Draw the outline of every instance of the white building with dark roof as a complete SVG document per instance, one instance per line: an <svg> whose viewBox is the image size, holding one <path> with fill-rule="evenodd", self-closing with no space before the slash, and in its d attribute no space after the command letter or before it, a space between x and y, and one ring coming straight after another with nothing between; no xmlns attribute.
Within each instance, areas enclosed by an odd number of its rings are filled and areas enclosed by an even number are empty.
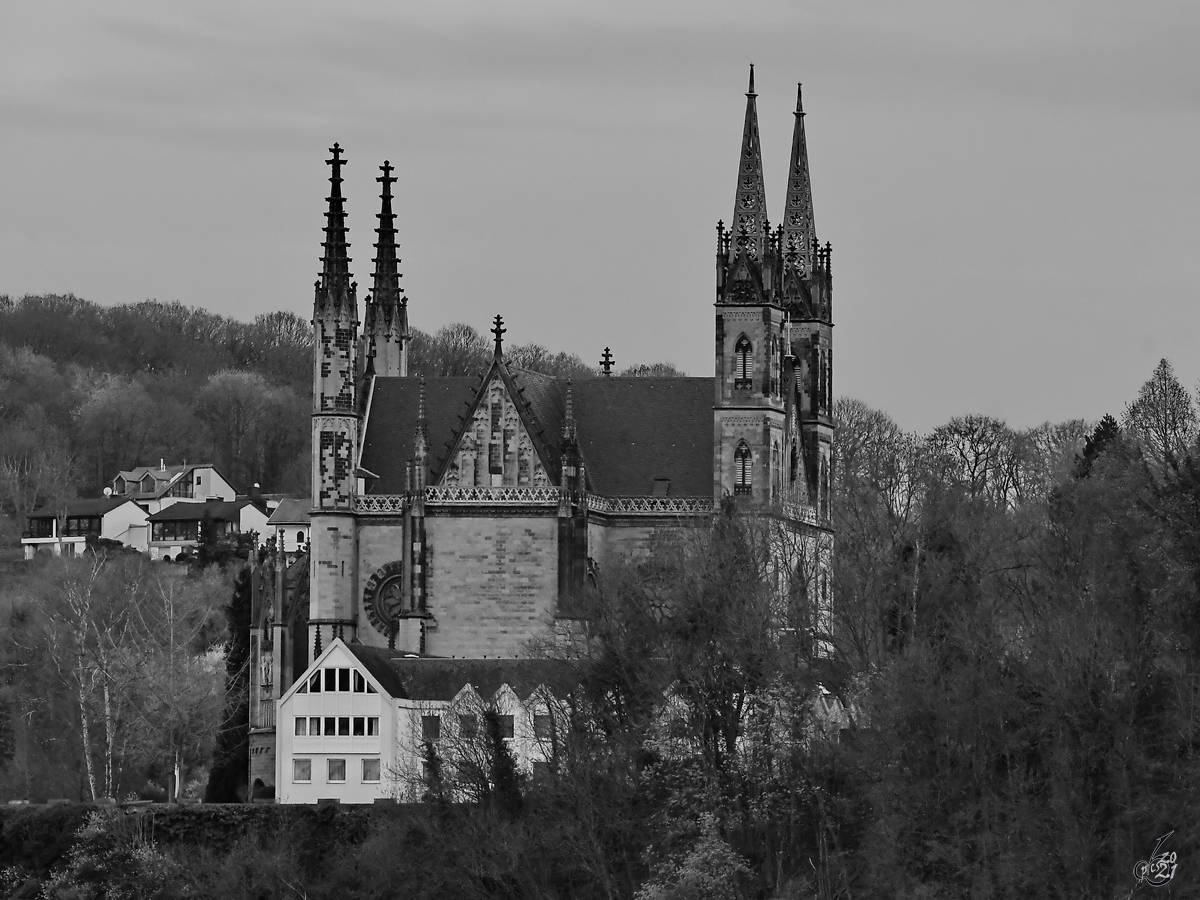
<svg viewBox="0 0 1200 900"><path fill-rule="evenodd" d="M113 495L134 500L149 513L154 514L178 502L203 502L211 500L233 501L238 497L234 487L214 465L206 463L187 465L168 465L161 459L159 466L141 466L119 472L114 478L111 485Z"/></svg>
<svg viewBox="0 0 1200 900"><path fill-rule="evenodd" d="M334 640L279 701L277 709L276 798L283 803L313 803L330 798L345 803L370 803L378 799L417 800L425 793L424 770L429 744L452 776L456 765L469 765L487 756L484 713L497 715L501 735L521 770L529 774L554 757L556 737L565 725L563 702L576 686L570 665L554 660L514 659L451 660L421 658Z"/></svg>
<svg viewBox="0 0 1200 900"><path fill-rule="evenodd" d="M47 552L57 555L77 555L83 552L89 538L111 540L140 551L147 551L148 543L147 513L136 503L125 496L93 499L74 499L60 505L43 507L29 514L22 541L26 559L31 559L40 552Z"/></svg>

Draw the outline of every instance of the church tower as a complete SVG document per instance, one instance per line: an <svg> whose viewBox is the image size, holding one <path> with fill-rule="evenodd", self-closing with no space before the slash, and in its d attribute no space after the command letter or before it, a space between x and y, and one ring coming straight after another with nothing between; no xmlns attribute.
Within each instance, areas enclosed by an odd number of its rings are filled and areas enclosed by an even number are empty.
<svg viewBox="0 0 1200 900"><path fill-rule="evenodd" d="M382 184L381 207L378 219L375 266L371 293L366 298L360 365L365 373L384 377L407 376L408 341L407 301L400 285L391 185L397 180L392 174L393 168L386 159L381 169L383 175L375 180Z"/></svg>
<svg viewBox="0 0 1200 900"><path fill-rule="evenodd" d="M733 214L729 228L718 222L715 338L714 493L717 502L730 495L740 504L767 505L783 500L783 461L788 432L783 336L785 312L778 300L778 233L772 233L767 214L753 72L751 68Z"/></svg>
<svg viewBox="0 0 1200 900"><path fill-rule="evenodd" d="M832 435L832 345L830 247L820 248L816 240L802 108L798 95L783 224L772 231L767 215L752 66L731 226L718 222L716 271L714 473L715 499L730 495L744 503L763 506L797 502L814 508L822 524L828 521L829 459Z"/></svg>
<svg viewBox="0 0 1200 900"><path fill-rule="evenodd" d="M353 637L355 615L353 600L357 558L357 540L354 516L360 424L357 363L358 331L357 286L350 276L345 209L341 189L342 150L336 142L331 150L331 171L321 276L316 285L313 320L315 342L312 427L313 455L311 512L310 631L313 659L332 636Z"/></svg>

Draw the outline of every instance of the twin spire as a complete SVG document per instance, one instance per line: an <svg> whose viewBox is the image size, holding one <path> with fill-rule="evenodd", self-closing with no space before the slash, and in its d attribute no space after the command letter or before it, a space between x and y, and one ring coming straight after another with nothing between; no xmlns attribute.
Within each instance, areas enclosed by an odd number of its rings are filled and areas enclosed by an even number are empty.
<svg viewBox="0 0 1200 900"><path fill-rule="evenodd" d="M774 236L781 240L785 266L805 275L812 271L816 238L804 125L804 115L799 84L783 225L773 235L768 220L754 85L754 68L751 64L734 212L729 233L733 256L744 250L751 259L761 261Z"/></svg>

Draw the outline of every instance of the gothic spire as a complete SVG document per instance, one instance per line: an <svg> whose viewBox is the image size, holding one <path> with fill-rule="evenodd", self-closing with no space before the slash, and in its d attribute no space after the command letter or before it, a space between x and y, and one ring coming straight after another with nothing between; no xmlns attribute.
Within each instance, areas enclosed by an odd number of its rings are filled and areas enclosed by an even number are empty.
<svg viewBox="0 0 1200 900"><path fill-rule="evenodd" d="M808 275L813 269L816 237L804 124L804 112L802 106L801 87L798 83L797 103L793 139L789 167L785 212L783 226L783 254L785 267L796 270L801 275Z"/></svg>
<svg viewBox="0 0 1200 900"><path fill-rule="evenodd" d="M732 246L734 255L744 248L752 259L761 260L765 249L767 221L765 189L762 166L756 108L753 65L751 64L746 112L734 212L731 222Z"/></svg>
<svg viewBox="0 0 1200 900"><path fill-rule="evenodd" d="M397 180L391 173L395 170L386 159L380 168L383 174L375 180L382 184L381 209L377 217L380 226L375 230L379 240L374 244L376 251L372 291L373 304L379 320L367 325L368 332L372 332L372 326L386 336L399 336L400 312L404 305L403 290L400 286L396 241L395 215L392 209L392 197L391 186Z"/></svg>
<svg viewBox="0 0 1200 900"><path fill-rule="evenodd" d="M501 316L497 314L494 319L494 325L491 331L494 338L494 358L500 359L503 354L502 344L503 336L507 329L503 328L503 321Z"/></svg>
<svg viewBox="0 0 1200 900"><path fill-rule="evenodd" d="M564 442L573 442L576 437L576 424L573 409L573 379L568 376L566 387L565 411L562 435Z"/></svg>
<svg viewBox="0 0 1200 900"><path fill-rule="evenodd" d="M329 150L334 156L325 162L331 166L329 206L326 213L325 238L323 242L322 270L318 288L317 308L323 307L325 300L331 300L336 307L351 302L352 286L349 265L346 218L341 188L341 169L345 162L342 156L343 150L337 142ZM357 320L357 311L355 302L354 319Z"/></svg>

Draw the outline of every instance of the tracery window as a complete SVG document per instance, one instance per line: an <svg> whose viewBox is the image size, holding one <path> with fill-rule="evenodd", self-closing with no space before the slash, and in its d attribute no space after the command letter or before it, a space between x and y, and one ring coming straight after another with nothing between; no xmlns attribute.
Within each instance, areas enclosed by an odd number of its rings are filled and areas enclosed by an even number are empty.
<svg viewBox="0 0 1200 900"><path fill-rule="evenodd" d="M738 339L735 346L735 369L734 373L735 387L744 388L750 388L753 376L753 349L750 341L745 335L741 335Z"/></svg>
<svg viewBox="0 0 1200 900"><path fill-rule="evenodd" d="M752 489L752 455L748 446L743 440L736 448L734 456L735 494L750 494Z"/></svg>

